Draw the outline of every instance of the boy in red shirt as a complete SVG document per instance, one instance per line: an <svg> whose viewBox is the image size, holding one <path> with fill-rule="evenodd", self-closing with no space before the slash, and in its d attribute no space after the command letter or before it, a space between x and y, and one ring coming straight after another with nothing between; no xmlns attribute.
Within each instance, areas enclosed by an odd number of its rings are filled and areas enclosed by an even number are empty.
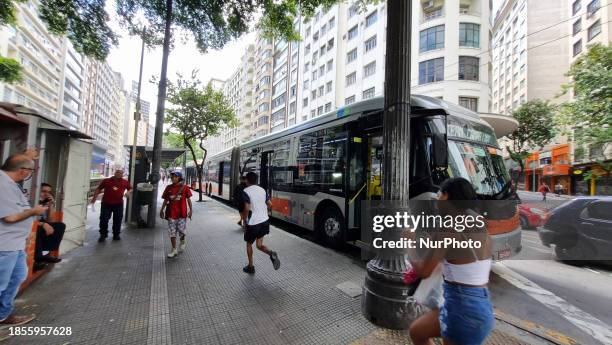
<svg viewBox="0 0 612 345"><path fill-rule="evenodd" d="M166 187L162 195L163 203L160 212L160 217L168 220L170 238L172 246L172 250L167 256L171 258L176 257L178 253L176 246L176 236L178 231L180 238L180 251L184 251L186 246L186 224L187 216L190 220L192 216L192 206L190 198L192 194L189 188L182 183L183 180L181 172L172 172L170 175L172 183ZM167 205L167 212L163 212L166 210Z"/></svg>

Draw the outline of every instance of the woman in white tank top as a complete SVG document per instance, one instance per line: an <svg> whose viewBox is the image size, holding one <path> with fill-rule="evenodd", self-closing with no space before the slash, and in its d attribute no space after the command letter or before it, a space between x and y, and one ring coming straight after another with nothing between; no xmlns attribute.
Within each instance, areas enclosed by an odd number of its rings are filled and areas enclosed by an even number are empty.
<svg viewBox="0 0 612 345"><path fill-rule="evenodd" d="M432 309L414 321L410 327L410 337L415 345L428 344L434 344L431 339L441 337L444 345L475 345L483 343L494 327L493 311L487 286L491 264L491 244L489 236L485 232L476 234L483 245L480 249L450 250L440 249L433 252L430 260L412 263L413 267L421 278L429 277L437 265L441 264L444 280L444 304L438 309ZM447 179L441 186L439 200L476 200L476 194L470 182L462 178ZM461 233L452 233L458 240L465 239L468 235ZM459 213L466 214L474 212L468 209L458 209ZM441 208L449 203L439 203Z"/></svg>

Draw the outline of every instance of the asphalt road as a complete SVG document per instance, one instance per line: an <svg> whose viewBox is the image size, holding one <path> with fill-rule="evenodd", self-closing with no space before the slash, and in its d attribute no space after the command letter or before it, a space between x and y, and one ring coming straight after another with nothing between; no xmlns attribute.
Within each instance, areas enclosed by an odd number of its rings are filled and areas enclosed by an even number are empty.
<svg viewBox="0 0 612 345"><path fill-rule="evenodd" d="M612 271L612 267L586 262L573 265L557 260L552 249L542 245L536 230L522 230L522 238L523 250L518 256L501 264L494 268L490 286L495 306L506 312L520 318L531 321L564 334L573 338L582 344L612 344ZM571 199L567 197L548 196L548 202L542 203L540 193L519 192L522 201L542 208L551 209ZM511 271L503 273L507 268Z"/></svg>

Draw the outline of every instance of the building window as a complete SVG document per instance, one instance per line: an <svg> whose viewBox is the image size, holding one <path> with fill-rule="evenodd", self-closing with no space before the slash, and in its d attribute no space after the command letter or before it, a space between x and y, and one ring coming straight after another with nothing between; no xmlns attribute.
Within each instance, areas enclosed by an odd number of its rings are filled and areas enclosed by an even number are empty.
<svg viewBox="0 0 612 345"><path fill-rule="evenodd" d="M351 96L345 99L345 105L349 105L355 102L355 96L353 96L355 95Z"/></svg>
<svg viewBox="0 0 612 345"><path fill-rule="evenodd" d="M376 70L376 61L374 61L365 66L364 67L364 74L363 72L364 78L366 78L375 74Z"/></svg>
<svg viewBox="0 0 612 345"><path fill-rule="evenodd" d="M477 111L478 103L478 98L468 97L459 97L459 105L475 112Z"/></svg>
<svg viewBox="0 0 612 345"><path fill-rule="evenodd" d="M351 18L358 13L359 10L357 5L355 4L354 4L350 6L348 10L348 17Z"/></svg>
<svg viewBox="0 0 612 345"><path fill-rule="evenodd" d="M588 41L590 41L595 37L600 34L602 30L601 27L601 21L599 20L597 20L594 24L589 27L588 32Z"/></svg>
<svg viewBox="0 0 612 345"><path fill-rule="evenodd" d="M311 98L312 100L316 99L317 95L316 90L312 90L314 91L311 91Z"/></svg>
<svg viewBox="0 0 612 345"><path fill-rule="evenodd" d="M445 25L437 26L420 31L420 42L419 40L420 48L419 48L420 52L424 52L436 49L440 49L444 48L445 33L444 35Z"/></svg>
<svg viewBox="0 0 612 345"><path fill-rule="evenodd" d="M349 63L357 59L357 48L356 48L347 53L347 63Z"/></svg>
<svg viewBox="0 0 612 345"><path fill-rule="evenodd" d="M579 33L582 30L581 25L581 19L579 18L575 23L574 21L573 28L573 35L575 35Z"/></svg>
<svg viewBox="0 0 612 345"><path fill-rule="evenodd" d="M363 90L362 99L365 100L366 100L374 97L375 93L375 88L373 87L364 91Z"/></svg>
<svg viewBox="0 0 612 345"><path fill-rule="evenodd" d="M327 112L331 111L331 102L330 102L326 104L325 107L325 112Z"/></svg>
<svg viewBox="0 0 612 345"><path fill-rule="evenodd" d="M316 109L312 109L314 110L311 110L311 118L314 118L316 115Z"/></svg>
<svg viewBox="0 0 612 345"><path fill-rule="evenodd" d="M327 72L331 71L333 67L333 60L329 60L327 63Z"/></svg>
<svg viewBox="0 0 612 345"><path fill-rule="evenodd" d="M346 86L349 86L355 84L356 80L356 72L354 72L346 76Z"/></svg>
<svg viewBox="0 0 612 345"><path fill-rule="evenodd" d="M330 31L335 25L335 17L333 17L329 20L328 24Z"/></svg>
<svg viewBox="0 0 612 345"><path fill-rule="evenodd" d="M304 98L303 101L303 107L307 107L308 105L308 98Z"/></svg>
<svg viewBox="0 0 612 345"><path fill-rule="evenodd" d="M328 81L330 82L327 82L326 87L326 93L330 93L332 90L332 81Z"/></svg>
<svg viewBox="0 0 612 345"><path fill-rule="evenodd" d="M318 93L317 96L319 97L323 96L324 92L324 86L320 86L318 89Z"/></svg>
<svg viewBox="0 0 612 345"><path fill-rule="evenodd" d="M329 40L327 44L327 51L331 51L329 50L333 49L334 45L334 38L333 38Z"/></svg>
<svg viewBox="0 0 612 345"><path fill-rule="evenodd" d="M423 84L440 81L444 80L444 58L436 58L419 63L419 84Z"/></svg>
<svg viewBox="0 0 612 345"><path fill-rule="evenodd" d="M572 5L572 15L576 15L581 8L581 1L583 0L575 0L573 4Z"/></svg>
<svg viewBox="0 0 612 345"><path fill-rule="evenodd" d="M368 27L375 23L377 20L377 15L378 13L376 9L373 13L369 14L366 18L366 27Z"/></svg>
<svg viewBox="0 0 612 345"><path fill-rule="evenodd" d="M348 40L350 40L357 36L358 32L358 27L356 24L355 26L351 28L348 32Z"/></svg>
<svg viewBox="0 0 612 345"><path fill-rule="evenodd" d="M321 115L323 112L323 106L319 106L321 107L318 107L317 111L317 115Z"/></svg>
<svg viewBox="0 0 612 345"><path fill-rule="evenodd" d="M466 56L459 56L459 80L464 80L479 81L479 58Z"/></svg>
<svg viewBox="0 0 612 345"><path fill-rule="evenodd" d="M469 47L480 48L480 25L471 23L460 23L459 36L459 45L465 47Z"/></svg>
<svg viewBox="0 0 612 345"><path fill-rule="evenodd" d="M582 41L580 38L580 40L576 42L573 46L573 56L575 56L581 53L582 51Z"/></svg>
<svg viewBox="0 0 612 345"><path fill-rule="evenodd" d="M309 55L311 48L309 43L308 46L307 44L305 48L305 52L306 56L308 53Z"/></svg>
<svg viewBox="0 0 612 345"><path fill-rule="evenodd" d="M587 6L587 18L588 18L595 14L601 6L600 1L601 0L592 0Z"/></svg>
<svg viewBox="0 0 612 345"><path fill-rule="evenodd" d="M377 44L377 38L375 34L374 36L365 41L365 52L367 52L375 48Z"/></svg>

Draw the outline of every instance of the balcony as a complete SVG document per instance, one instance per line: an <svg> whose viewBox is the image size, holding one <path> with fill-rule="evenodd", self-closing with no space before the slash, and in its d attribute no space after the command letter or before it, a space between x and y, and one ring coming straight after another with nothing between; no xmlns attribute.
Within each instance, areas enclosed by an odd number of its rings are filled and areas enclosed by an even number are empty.
<svg viewBox="0 0 612 345"><path fill-rule="evenodd" d="M423 14L421 20L421 24L429 21L444 17L444 12L443 8L440 8L428 11L423 11Z"/></svg>

